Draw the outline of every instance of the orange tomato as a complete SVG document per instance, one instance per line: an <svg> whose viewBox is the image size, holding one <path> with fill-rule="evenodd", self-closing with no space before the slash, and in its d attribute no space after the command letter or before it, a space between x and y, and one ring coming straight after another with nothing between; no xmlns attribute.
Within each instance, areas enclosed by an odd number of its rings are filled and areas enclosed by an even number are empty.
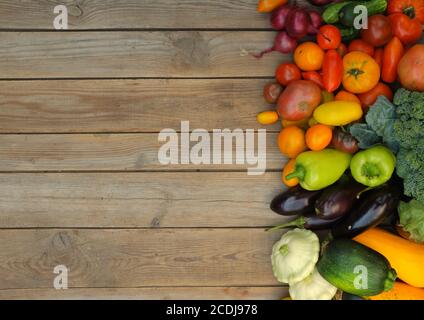
<svg viewBox="0 0 424 320"><path fill-rule="evenodd" d="M296 159L292 159L288 161L283 170L282 175L282 182L288 187L293 187L299 184L299 180L296 178L288 179L290 180L285 179L286 176L292 173L295 169L296 163Z"/></svg>
<svg viewBox="0 0 424 320"><path fill-rule="evenodd" d="M308 148L314 151L317 151L325 149L330 143L332 139L332 129L328 126L322 124L318 124L311 127L307 130L305 138L306 144Z"/></svg>
<svg viewBox="0 0 424 320"><path fill-rule="evenodd" d="M316 43L312 42L304 42L297 47L294 53L294 59L295 63L301 70L306 71L316 71L321 69L323 63L324 57L324 50L317 45Z"/></svg>
<svg viewBox="0 0 424 320"><path fill-rule="evenodd" d="M356 102L360 104L361 104L361 102L359 98L355 95L351 93L344 90L340 90L335 97L335 100L338 101L349 101Z"/></svg>
<svg viewBox="0 0 424 320"><path fill-rule="evenodd" d="M375 87L379 81L380 77L380 68L376 62L372 57L365 53L358 51L353 51L344 56L343 61L344 68L343 83L343 87L348 91L352 93L363 93L368 91Z"/></svg>
<svg viewBox="0 0 424 320"><path fill-rule="evenodd" d="M297 155L306 150L305 136L304 131L300 128L296 126L289 126L280 131L278 138L278 145L281 152L289 158L293 158L297 157Z"/></svg>
<svg viewBox="0 0 424 320"><path fill-rule="evenodd" d="M363 93L359 95L358 96L361 102L364 107L368 107L374 104L378 97L382 95L389 99L388 100L392 101L393 97L393 93L389 86L381 82L379 82L374 88L367 92Z"/></svg>
<svg viewBox="0 0 424 320"><path fill-rule="evenodd" d="M272 124L278 121L279 117L277 112L275 111L266 111L259 113L257 116L257 121L261 124L265 125Z"/></svg>
<svg viewBox="0 0 424 320"><path fill-rule="evenodd" d="M375 51L374 47L370 44L361 39L356 39L351 41L348 47L348 51L351 52L356 51L360 51L365 53L371 56L371 58L374 54L374 50Z"/></svg>

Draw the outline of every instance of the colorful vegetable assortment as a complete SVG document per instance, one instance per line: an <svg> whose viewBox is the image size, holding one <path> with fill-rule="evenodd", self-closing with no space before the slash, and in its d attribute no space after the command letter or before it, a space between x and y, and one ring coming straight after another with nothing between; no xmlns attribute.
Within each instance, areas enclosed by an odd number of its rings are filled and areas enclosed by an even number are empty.
<svg viewBox="0 0 424 320"><path fill-rule="evenodd" d="M310 0L310 4L321 7L317 10L298 6L294 1L260 1L261 12L270 12L271 27L278 31L274 47L261 53L257 57L273 50L292 54L292 61L281 64L276 70L276 82L269 83L264 89L265 101L276 106L274 111L267 111L258 115L258 123L270 124L281 120L282 129L278 137L279 150L289 159L282 172L281 182L287 189L273 199L270 207L276 214L295 218L266 230L273 231L290 228L273 247L271 260L274 274L279 281L288 284L290 296L293 300L334 299L337 290L344 291L343 297L375 300L424 299L424 45L418 43L422 37L424 18L424 0L384 0L350 1ZM367 8L368 28L356 29L360 12L354 9L359 4ZM325 230L321 245L315 234L315 230Z"/></svg>

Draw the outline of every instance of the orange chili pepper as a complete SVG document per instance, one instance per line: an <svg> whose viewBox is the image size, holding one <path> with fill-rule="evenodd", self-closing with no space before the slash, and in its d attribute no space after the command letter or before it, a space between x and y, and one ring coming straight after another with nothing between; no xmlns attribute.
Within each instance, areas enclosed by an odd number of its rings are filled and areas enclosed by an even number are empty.
<svg viewBox="0 0 424 320"><path fill-rule="evenodd" d="M289 1L287 0L260 0L258 4L257 11L260 12L264 13L271 12L278 7L287 3Z"/></svg>

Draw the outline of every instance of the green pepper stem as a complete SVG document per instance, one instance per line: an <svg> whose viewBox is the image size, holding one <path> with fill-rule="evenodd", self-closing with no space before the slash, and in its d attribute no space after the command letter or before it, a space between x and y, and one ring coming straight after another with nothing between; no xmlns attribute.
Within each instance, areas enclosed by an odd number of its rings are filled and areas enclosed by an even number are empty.
<svg viewBox="0 0 424 320"><path fill-rule="evenodd" d="M302 216L301 216L296 219L286 223L282 224L266 229L266 231L274 231L286 228L293 227L303 228L306 221L304 217Z"/></svg>
<svg viewBox="0 0 424 320"><path fill-rule="evenodd" d="M300 165L296 165L295 170L284 178L287 180L291 180L289 179L297 178L301 181L303 181L306 173L304 167Z"/></svg>

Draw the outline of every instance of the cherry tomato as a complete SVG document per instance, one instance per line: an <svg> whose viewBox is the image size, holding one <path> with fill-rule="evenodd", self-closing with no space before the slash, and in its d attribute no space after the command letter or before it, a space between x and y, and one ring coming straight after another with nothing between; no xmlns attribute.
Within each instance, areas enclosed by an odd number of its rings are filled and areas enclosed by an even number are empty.
<svg viewBox="0 0 424 320"><path fill-rule="evenodd" d="M393 97L393 93L391 89L385 84L381 82L379 82L374 88L367 92L358 95L358 97L362 103L363 107L368 107L374 104L378 97L383 95L391 101L392 101Z"/></svg>
<svg viewBox="0 0 424 320"><path fill-rule="evenodd" d="M275 75L277 80L281 85L286 86L291 82L295 80L300 80L301 78L301 73L300 69L294 64L292 63L284 63L279 65L276 71L276 75Z"/></svg>
<svg viewBox="0 0 424 320"><path fill-rule="evenodd" d="M277 101L279 97L283 90L283 88L280 84L273 82L269 83L264 87L263 93L264 97L264 98L268 103L273 104L277 103Z"/></svg>
<svg viewBox="0 0 424 320"><path fill-rule="evenodd" d="M399 38L395 36L390 41L385 47L384 50L383 61L381 73L381 77L385 82L390 83L394 82L397 77L397 67L404 53L404 48Z"/></svg>
<svg viewBox="0 0 424 320"><path fill-rule="evenodd" d="M361 104L361 102L359 98L354 94L344 90L342 90L338 92L334 100L339 101L349 101L356 102L360 104Z"/></svg>
<svg viewBox="0 0 424 320"><path fill-rule="evenodd" d="M322 71L323 69L323 75L322 79L323 79L324 88L330 93L336 90L340 85L343 79L343 63L342 59L337 51L333 49L326 51L324 58L323 66Z"/></svg>
<svg viewBox="0 0 424 320"><path fill-rule="evenodd" d="M317 40L318 44L321 48L325 50L332 49L337 49L339 46L341 42L341 34L340 30L336 27L332 25L325 25L321 27L320 27L319 31L317 35Z"/></svg>
<svg viewBox="0 0 424 320"><path fill-rule="evenodd" d="M361 36L364 41L373 46L377 47L385 45L392 37L392 29L390 19L386 16L380 14L374 15L368 18L368 29L361 29Z"/></svg>
<svg viewBox="0 0 424 320"><path fill-rule="evenodd" d="M306 80L310 80L314 82L320 86L322 88L324 87L322 79L322 77L318 72L314 71L308 71L306 72L302 72L302 78Z"/></svg>
<svg viewBox="0 0 424 320"><path fill-rule="evenodd" d="M356 51L360 51L365 53L372 57L374 54L374 47L363 40L359 39L354 39L349 45L348 50L349 52Z"/></svg>
<svg viewBox="0 0 424 320"><path fill-rule="evenodd" d="M394 36L398 37L404 45L407 45L415 43L421 38L423 32L422 30L422 26L420 22L416 17L412 19L406 15L401 13L397 13L389 16Z"/></svg>
<svg viewBox="0 0 424 320"><path fill-rule="evenodd" d="M328 146L332 140L332 129L328 126L322 124L318 124L309 128L306 133L305 138L306 144L308 148L314 151L317 151L322 150Z"/></svg>

